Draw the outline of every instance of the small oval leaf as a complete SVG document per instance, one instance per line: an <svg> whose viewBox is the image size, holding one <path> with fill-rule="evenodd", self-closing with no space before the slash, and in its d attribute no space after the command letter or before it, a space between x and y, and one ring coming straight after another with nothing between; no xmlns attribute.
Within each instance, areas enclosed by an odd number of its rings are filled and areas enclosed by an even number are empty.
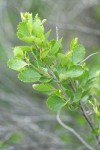
<svg viewBox="0 0 100 150"><path fill-rule="evenodd" d="M69 78L76 78L80 76L84 73L84 69L80 66L75 66L75 65L71 67L69 67L71 68L66 71L67 72L61 73L60 72L59 77L60 81L63 81L68 79Z"/></svg>
<svg viewBox="0 0 100 150"><path fill-rule="evenodd" d="M78 89L74 94L73 102L79 102L81 100L82 94L82 89Z"/></svg>
<svg viewBox="0 0 100 150"><path fill-rule="evenodd" d="M80 62L84 59L85 53L85 49L83 45L76 45L73 50L72 57L72 58L74 65Z"/></svg>
<svg viewBox="0 0 100 150"><path fill-rule="evenodd" d="M84 70L81 66L72 66L71 68L67 70L66 75L68 77L74 78L77 77L81 76L83 74Z"/></svg>
<svg viewBox="0 0 100 150"><path fill-rule="evenodd" d="M43 84L33 84L33 86L32 86L35 90L45 92L50 92L55 90L55 88L51 85L47 83L48 84L44 83L41 83Z"/></svg>
<svg viewBox="0 0 100 150"><path fill-rule="evenodd" d="M39 80L41 76L38 72L35 72L37 71L32 68L28 68L20 72L18 76L19 80L23 81L24 82L34 82L39 81Z"/></svg>
<svg viewBox="0 0 100 150"><path fill-rule="evenodd" d="M8 67L14 70L19 70L26 66L28 64L26 62L21 59L17 58L12 58L10 59L9 59L8 63Z"/></svg>
<svg viewBox="0 0 100 150"><path fill-rule="evenodd" d="M47 100L47 104L49 108L55 111L58 111L59 110L66 105L66 101L60 97L56 96L57 95L54 95L50 96Z"/></svg>

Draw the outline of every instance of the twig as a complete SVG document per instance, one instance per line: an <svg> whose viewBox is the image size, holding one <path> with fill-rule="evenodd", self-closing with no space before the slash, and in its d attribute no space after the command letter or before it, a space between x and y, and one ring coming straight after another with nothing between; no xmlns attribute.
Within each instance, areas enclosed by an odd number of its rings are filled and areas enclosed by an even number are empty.
<svg viewBox="0 0 100 150"><path fill-rule="evenodd" d="M49 67L49 70L51 73L53 77L57 82L57 84L60 90L62 91L65 98L66 100L66 97L69 99L62 86L59 82L57 78L51 69ZM56 25L56 40L58 41L59 40L58 27Z"/></svg>
<svg viewBox="0 0 100 150"><path fill-rule="evenodd" d="M93 53L85 58L80 64L81 64L87 60L91 57L97 54L100 54L100 52L97 52Z"/></svg>
<svg viewBox="0 0 100 150"><path fill-rule="evenodd" d="M82 107L82 103L80 103L82 112L85 119L94 133L95 133L95 129L94 128L87 115L83 106ZM99 146L99 137L96 135L95 135L98 146Z"/></svg>
<svg viewBox="0 0 100 150"><path fill-rule="evenodd" d="M84 108L80 102L81 108L81 110L84 117L88 123L92 130L93 132L94 130L94 128L91 123L86 113Z"/></svg>
<svg viewBox="0 0 100 150"><path fill-rule="evenodd" d="M67 125L64 124L60 118L60 111L58 111L57 115L56 119L57 117L57 120L62 127L63 127L75 135L81 142L81 144L82 142L84 146L85 144L85 148L86 147L90 150L96 150L90 146L77 132L72 128Z"/></svg>
<svg viewBox="0 0 100 150"><path fill-rule="evenodd" d="M56 76L52 70L48 67L47 66L48 70L52 76L55 81L57 81L57 84L59 88L62 92L66 100L66 96L68 98L67 101L69 99L62 86L59 82Z"/></svg>

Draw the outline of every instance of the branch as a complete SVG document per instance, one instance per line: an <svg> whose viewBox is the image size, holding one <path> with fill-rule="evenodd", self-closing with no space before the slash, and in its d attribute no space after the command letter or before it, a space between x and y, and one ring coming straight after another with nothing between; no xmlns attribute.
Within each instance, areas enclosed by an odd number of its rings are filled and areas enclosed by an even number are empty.
<svg viewBox="0 0 100 150"><path fill-rule="evenodd" d="M82 111L84 117L88 123L92 130L93 132L94 130L94 129L87 115L83 106L82 107L82 103L80 103L81 107L81 111Z"/></svg>
<svg viewBox="0 0 100 150"><path fill-rule="evenodd" d="M91 57L97 54L100 54L100 52L97 52L93 53L86 57L80 64L81 64L87 60Z"/></svg>
<svg viewBox="0 0 100 150"><path fill-rule="evenodd" d="M72 128L67 125L64 124L60 118L60 111L58 111L57 115L56 119L57 117L57 120L61 126L68 130L69 131L77 137L81 142L82 143L84 143L82 144L90 150L96 150L90 146L77 132Z"/></svg>
<svg viewBox="0 0 100 150"><path fill-rule="evenodd" d="M82 103L80 103L82 112L85 119L91 128L94 133L95 133L95 129L94 128L87 115L83 106L82 107ZM97 135L95 135L98 146L100 146L99 140L99 136Z"/></svg>

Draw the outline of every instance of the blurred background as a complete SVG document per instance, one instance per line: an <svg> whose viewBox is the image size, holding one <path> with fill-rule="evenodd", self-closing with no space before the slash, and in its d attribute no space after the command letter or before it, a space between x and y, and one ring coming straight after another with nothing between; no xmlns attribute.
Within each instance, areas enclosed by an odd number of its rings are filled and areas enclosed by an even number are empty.
<svg viewBox="0 0 100 150"><path fill-rule="evenodd" d="M17 26L20 20L20 12L32 12L34 17L37 12L41 18L49 20L45 24L45 30L52 29L51 38L56 38L56 26L58 27L59 37L63 37L63 49L68 51L70 42L73 38L77 37L79 38L79 42L85 45L86 51L88 55L94 52L100 51L100 0L0 0L0 150L87 150L81 142L77 140L75 136L71 134L61 127L56 120L56 114L49 110L46 105L46 97L40 93L33 91L31 84L25 83L20 82L17 78L17 72L14 71L7 68L7 60L13 56L13 52L12 49L13 47L21 44L16 35ZM87 124L81 116L80 114L72 112L67 110L62 112L62 120L68 125L72 127L89 143L95 147L95 139L92 135L90 130ZM88 60L88 64L90 67L91 72L95 73L100 67L100 55L95 55Z"/></svg>

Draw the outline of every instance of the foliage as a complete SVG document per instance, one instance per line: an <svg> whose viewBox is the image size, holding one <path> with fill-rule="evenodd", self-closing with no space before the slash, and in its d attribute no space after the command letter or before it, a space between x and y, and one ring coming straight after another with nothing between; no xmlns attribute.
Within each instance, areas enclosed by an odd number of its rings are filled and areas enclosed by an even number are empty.
<svg viewBox="0 0 100 150"><path fill-rule="evenodd" d="M70 48L64 55L62 49L62 39L53 40L49 40L50 32L45 33L44 29L44 25L43 25L46 20L42 20L36 15L34 19L32 17L32 13L21 13L21 17L22 21L18 24L17 33L18 38L27 44L24 46L16 46L14 49L14 57L9 60L8 63L9 68L18 71L18 77L20 81L27 82L33 82L33 88L38 91L45 92L48 94L47 104L49 108L55 111L59 110L63 107L73 110L82 111L82 105L86 105L89 106L89 110L92 109L93 113L94 120L96 120L98 124L94 124L94 130L97 137L100 133L100 109L99 105L100 103L98 99L98 93L100 93L99 85L100 77L100 70L96 75L92 76L87 65L84 61L85 54L85 50L84 46L78 43L78 39L76 38L71 41ZM96 121L92 122L93 123Z"/></svg>

